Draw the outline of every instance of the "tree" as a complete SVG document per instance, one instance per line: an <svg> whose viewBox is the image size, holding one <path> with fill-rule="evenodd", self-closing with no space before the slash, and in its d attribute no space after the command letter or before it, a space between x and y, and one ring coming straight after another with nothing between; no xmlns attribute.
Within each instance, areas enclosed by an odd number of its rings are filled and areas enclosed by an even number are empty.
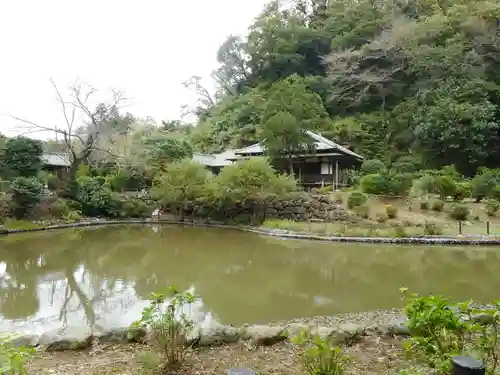
<svg viewBox="0 0 500 375"><path fill-rule="evenodd" d="M204 119L207 115L208 111L215 106L216 99L210 92L203 84L201 76L193 76L183 83L184 87L189 90L193 91L197 98L196 101L196 105L193 107L189 107L188 105L182 106L184 111L183 115L193 114L199 120Z"/></svg>
<svg viewBox="0 0 500 375"><path fill-rule="evenodd" d="M8 176L13 177L19 176L24 177L31 177L35 176L40 172L42 165L42 159L43 149L41 141L19 136L7 140L5 147L3 158L3 166Z"/></svg>
<svg viewBox="0 0 500 375"><path fill-rule="evenodd" d="M162 207L172 207L178 210L179 216L183 222L186 210L190 202L193 202L201 197L205 187L208 183L210 178L210 173L201 164L188 160L180 160L172 163L167 166L165 172L160 175L154 182L153 194L161 203Z"/></svg>
<svg viewBox="0 0 500 375"><path fill-rule="evenodd" d="M89 86L77 82L70 87L68 97L64 98L54 81L51 81L60 105L64 121L62 125L49 126L40 124L17 116L12 117L24 124L24 128L27 133L38 132L53 132L57 138L61 138L71 158L71 165L69 169L69 177L73 179L80 164L87 162L94 151L110 152L99 147L102 134L106 132L109 125L121 121L119 114L119 106L124 102L125 98L122 93L112 90L110 101L97 103L94 110L91 103L99 91Z"/></svg>
<svg viewBox="0 0 500 375"><path fill-rule="evenodd" d="M186 138L177 138L170 136L166 136L162 137L154 138L146 140L146 146L150 148L149 158L150 164L155 166L157 168L164 170L167 166L167 164L184 159L190 159L193 154L192 146L191 145Z"/></svg>
<svg viewBox="0 0 500 375"><path fill-rule="evenodd" d="M43 187L37 179L32 177L16 177L11 184L12 194L12 212L17 219L20 219L28 217L34 207L40 202L42 194Z"/></svg>

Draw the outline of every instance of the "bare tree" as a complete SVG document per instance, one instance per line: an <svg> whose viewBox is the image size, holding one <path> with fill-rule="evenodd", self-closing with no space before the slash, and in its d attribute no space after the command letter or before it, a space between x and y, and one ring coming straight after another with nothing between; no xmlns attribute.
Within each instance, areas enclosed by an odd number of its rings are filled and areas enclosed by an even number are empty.
<svg viewBox="0 0 500 375"><path fill-rule="evenodd" d="M64 121L62 126L57 125L51 126L44 125L16 116L10 116L14 119L23 123L25 130L24 134L38 132L54 132L57 140L61 138L69 154L71 164L69 170L69 178L73 178L78 168L82 163L86 163L93 152L98 151L111 153L111 151L103 149L99 147L99 141L102 134L105 130L106 123L110 120L117 117L119 113L119 107L126 99L123 94L116 90L112 90L111 94L111 99L106 103L101 102L94 108L91 103L99 91L89 86L76 81L69 89L67 99L62 95L54 80L50 80L56 94L56 98L60 105Z"/></svg>

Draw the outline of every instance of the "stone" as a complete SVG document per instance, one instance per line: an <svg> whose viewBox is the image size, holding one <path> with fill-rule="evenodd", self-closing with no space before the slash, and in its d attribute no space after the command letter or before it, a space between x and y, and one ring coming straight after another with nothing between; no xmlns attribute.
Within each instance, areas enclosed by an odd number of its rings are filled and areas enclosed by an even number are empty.
<svg viewBox="0 0 500 375"><path fill-rule="evenodd" d="M83 328L75 327L67 330L57 330L49 331L41 335L39 340L39 344L45 346L47 351L81 350L88 348L91 345L93 337L91 330L87 327Z"/></svg>
<svg viewBox="0 0 500 375"><path fill-rule="evenodd" d="M130 341L128 337L129 333L129 329L127 326L123 328L115 328L110 330L106 330L103 332L98 332L93 335L97 337L100 343L125 343Z"/></svg>
<svg viewBox="0 0 500 375"><path fill-rule="evenodd" d="M395 320L389 323L387 327L388 333L395 336L410 336L410 331L408 327L407 322L406 320L398 319L400 320Z"/></svg>
<svg viewBox="0 0 500 375"><path fill-rule="evenodd" d="M308 331L310 330L310 326L306 324L300 323L290 323L286 328L286 333L288 338L291 338L298 335L304 329Z"/></svg>
<svg viewBox="0 0 500 375"><path fill-rule="evenodd" d="M19 346L30 347L34 347L38 346L40 337L39 335L31 334L21 334L14 333L10 334L2 335L2 336L6 341L7 342L17 347Z"/></svg>
<svg viewBox="0 0 500 375"><path fill-rule="evenodd" d="M229 326L225 326L215 322L212 322L210 326L206 328L205 327L200 329L199 336L198 346L207 346L220 345L224 343L233 343L238 341L239 337L240 330L234 327Z"/></svg>
<svg viewBox="0 0 500 375"><path fill-rule="evenodd" d="M140 342L144 341L147 335L147 330L143 328L139 327L131 327L127 329L127 340L131 342Z"/></svg>
<svg viewBox="0 0 500 375"><path fill-rule="evenodd" d="M256 375L256 373L255 371L248 368L230 368L227 373L227 375Z"/></svg>
<svg viewBox="0 0 500 375"><path fill-rule="evenodd" d="M319 326L312 329L311 332L312 335L317 335L324 339L328 338L332 338L336 339L333 341L337 341L336 336L337 338L337 330L333 327L329 327ZM340 343L341 341L342 343L343 339L338 339Z"/></svg>
<svg viewBox="0 0 500 375"><path fill-rule="evenodd" d="M286 331L283 327L275 326L257 325L253 325L243 330L241 334L242 339L246 340L250 340L254 345L261 346L269 346L279 342L284 341L287 337Z"/></svg>

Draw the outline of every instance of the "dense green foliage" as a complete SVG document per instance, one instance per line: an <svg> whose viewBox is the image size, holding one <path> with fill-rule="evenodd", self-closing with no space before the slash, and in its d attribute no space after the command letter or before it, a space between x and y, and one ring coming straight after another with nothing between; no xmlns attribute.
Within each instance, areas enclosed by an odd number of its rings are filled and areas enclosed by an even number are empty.
<svg viewBox="0 0 500 375"><path fill-rule="evenodd" d="M9 138L6 143L3 152L3 166L4 174L10 177L14 177L18 176L23 177L33 177L37 175L41 169L42 165L41 157L43 152L42 148L42 144L40 141L24 137L17 137L13 138Z"/></svg>
<svg viewBox="0 0 500 375"><path fill-rule="evenodd" d="M231 147L239 147L263 139L271 140L270 133L277 134L276 143L283 143L285 129L289 129L287 145L295 148L297 128L315 129L351 147L367 159L377 158L386 163L397 162L401 173L412 172L424 165L435 169L454 162L460 172L472 176L480 166L495 167L500 154L499 72L500 34L497 24L500 14L500 2L496 0L428 0L394 1L294 0L286 3L270 2L250 27L246 39L231 37L220 47L217 55L220 66L214 73L219 89L216 101L205 101L199 124L192 132L193 145L199 150L216 151Z"/></svg>
<svg viewBox="0 0 500 375"><path fill-rule="evenodd" d="M42 195L43 187L37 179L25 177L19 177L14 179L11 185L12 195L11 210L14 216L18 219L28 217L32 210L40 200Z"/></svg>

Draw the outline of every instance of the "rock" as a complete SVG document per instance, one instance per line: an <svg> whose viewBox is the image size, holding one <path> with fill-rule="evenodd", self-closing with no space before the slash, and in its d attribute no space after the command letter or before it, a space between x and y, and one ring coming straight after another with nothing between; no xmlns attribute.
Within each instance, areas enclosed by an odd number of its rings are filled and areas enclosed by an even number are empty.
<svg viewBox="0 0 500 375"><path fill-rule="evenodd" d="M299 334L304 329L308 331L310 330L310 326L306 324L298 323L290 323L286 328L286 333L288 338L290 339Z"/></svg>
<svg viewBox="0 0 500 375"><path fill-rule="evenodd" d="M232 343L238 341L240 331L236 328L219 324L220 323L213 322L209 327L200 329L199 336L198 346L207 346L220 345L224 343Z"/></svg>
<svg viewBox="0 0 500 375"><path fill-rule="evenodd" d="M339 342L345 341L343 339L339 338L337 334L338 334L337 330L333 327L326 327L321 326L314 328L311 330L311 334L320 336L320 337L324 339L329 338L333 338L336 343L339 339Z"/></svg>
<svg viewBox="0 0 500 375"><path fill-rule="evenodd" d="M356 324L349 323L345 323L340 325L337 330L337 335L342 336L345 343L350 343L354 342L359 341L361 337L366 335L366 327Z"/></svg>
<svg viewBox="0 0 500 375"><path fill-rule="evenodd" d="M45 346L47 351L79 350L86 349L91 345L93 337L91 330L88 327L82 328L75 327L67 330L54 330L42 334L39 340L39 344Z"/></svg>
<svg viewBox="0 0 500 375"><path fill-rule="evenodd" d="M286 330L282 327L276 326L255 325L247 328L242 331L241 335L242 339L246 340L250 340L254 345L261 346L268 346L283 341L287 338Z"/></svg>
<svg viewBox="0 0 500 375"><path fill-rule="evenodd" d="M14 333L10 334L2 335L3 336L1 337L5 339L5 341L17 347L19 346L30 347L34 347L38 346L40 337L39 335L29 334L20 334Z"/></svg>
<svg viewBox="0 0 500 375"><path fill-rule="evenodd" d="M97 337L100 343L125 343L131 341L128 336L129 334L129 330L128 326L123 328L117 328L109 330L102 332L95 333L94 336Z"/></svg>
<svg viewBox="0 0 500 375"><path fill-rule="evenodd" d="M137 327L131 327L127 329L127 340L130 342L140 342L144 341L147 335L147 331L145 328Z"/></svg>
<svg viewBox="0 0 500 375"><path fill-rule="evenodd" d="M407 322L406 320L394 320L388 324L387 329L388 333L395 336L410 336L410 331L408 327Z"/></svg>

